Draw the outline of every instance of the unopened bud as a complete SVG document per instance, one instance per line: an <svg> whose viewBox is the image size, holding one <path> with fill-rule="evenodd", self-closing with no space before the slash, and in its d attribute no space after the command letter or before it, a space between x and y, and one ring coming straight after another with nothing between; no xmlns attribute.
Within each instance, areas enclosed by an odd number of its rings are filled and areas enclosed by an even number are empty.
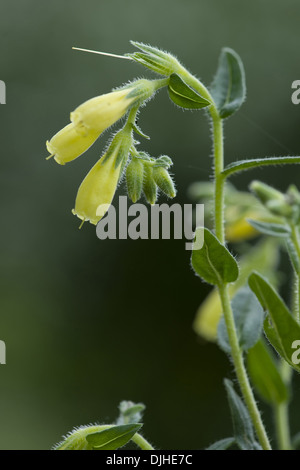
<svg viewBox="0 0 300 470"><path fill-rule="evenodd" d="M137 202L140 198L143 187L144 173L144 166L141 160L137 158L133 158L127 167L126 172L126 177L128 197L132 200L133 203Z"/></svg>
<svg viewBox="0 0 300 470"><path fill-rule="evenodd" d="M288 188L287 193L287 197L290 204L300 204L300 194L296 186L294 185L290 185Z"/></svg>
<svg viewBox="0 0 300 470"><path fill-rule="evenodd" d="M172 179L167 170L163 167L158 167L154 166L153 171L153 178L155 182L161 191L168 196L168 197L173 198L176 196L176 192L173 180Z"/></svg>
<svg viewBox="0 0 300 470"><path fill-rule="evenodd" d="M269 201L273 200L280 201L284 202L285 200L284 194L272 187L266 184L259 181L253 181L250 185L250 189L255 195L264 205Z"/></svg>
<svg viewBox="0 0 300 470"><path fill-rule="evenodd" d="M275 215L281 216L284 217L290 217L293 213L293 207L291 206L287 203L282 201L275 200L271 200L266 203L266 205L267 209Z"/></svg>
<svg viewBox="0 0 300 470"><path fill-rule="evenodd" d="M148 45L142 43L130 41L130 42L142 52L139 52L125 54L132 59L148 68L153 71L162 75L169 76L173 73L181 73L183 67L175 57L169 53Z"/></svg>

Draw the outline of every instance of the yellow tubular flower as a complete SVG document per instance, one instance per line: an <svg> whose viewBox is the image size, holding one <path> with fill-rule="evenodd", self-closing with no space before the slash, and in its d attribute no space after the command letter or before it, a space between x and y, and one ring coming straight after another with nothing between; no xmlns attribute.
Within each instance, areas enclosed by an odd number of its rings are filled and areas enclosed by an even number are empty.
<svg viewBox="0 0 300 470"><path fill-rule="evenodd" d="M95 132L99 134L112 125L121 118L136 99L134 96L128 97L133 89L127 88L121 90L112 92L90 99L82 104L71 113L71 118L76 130L79 134L84 136L91 132Z"/></svg>
<svg viewBox="0 0 300 470"><path fill-rule="evenodd" d="M84 136L77 133L74 126L72 123L62 128L58 133L53 136L51 140L46 142L47 150L52 154L47 158L51 158L53 156L57 163L62 165L75 159L84 153L96 140L101 133L91 132Z"/></svg>
<svg viewBox="0 0 300 470"><path fill-rule="evenodd" d="M119 179L122 166L121 162L116 169L115 164L118 155L119 147L117 145L111 156L105 161L106 154L97 162L87 175L81 184L78 191L75 204L75 209L72 210L73 214L78 216L83 222L88 221L95 225L97 224L107 211L111 203L115 193Z"/></svg>

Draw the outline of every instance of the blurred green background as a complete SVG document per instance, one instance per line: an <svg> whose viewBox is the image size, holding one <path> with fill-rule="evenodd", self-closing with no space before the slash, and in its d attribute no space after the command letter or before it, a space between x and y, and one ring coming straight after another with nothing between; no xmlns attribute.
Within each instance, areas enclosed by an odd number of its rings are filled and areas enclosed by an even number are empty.
<svg viewBox="0 0 300 470"><path fill-rule="evenodd" d="M231 434L231 422L222 382L224 376L232 377L232 368L226 357L213 345L200 340L191 327L198 305L210 289L192 274L189 262L190 252L184 250L184 241L146 240L99 241L93 226L87 224L79 231L79 221L71 214L77 189L84 176L102 152L109 134L105 134L85 156L64 167L46 159L45 141L69 121L69 113L82 102L136 77L152 77L152 73L131 62L72 51L71 47L76 46L121 54L132 51L130 39L156 45L177 55L188 68L208 85L214 75L220 50L224 45L234 48L242 56L247 76L247 101L240 112L226 122L225 150L227 163L235 159L299 153L300 108L291 103L291 82L300 78L299 49L299 25L300 5L297 0L242 1L238 0L62 0L0 0L0 77L7 85L7 104L0 106L1 132L1 230L0 337L7 346L7 364L0 367L0 449L48 449L74 426L94 422L109 422L117 417L117 405L123 398L147 404L143 434L161 449L198 449ZM178 194L176 202L188 204L187 187L193 181L210 179L211 151L210 130L203 112L181 112L170 102L164 89L140 114L140 126L152 139L143 143L143 149L155 156L166 154L173 158ZM260 178L284 190L291 181L298 185L298 166L249 172L232 181L244 191L253 177ZM298 395L300 382L295 380L292 420L292 431L297 430L300 401ZM268 409L262 405L266 424L272 429L272 418ZM122 185L117 194L125 194Z"/></svg>

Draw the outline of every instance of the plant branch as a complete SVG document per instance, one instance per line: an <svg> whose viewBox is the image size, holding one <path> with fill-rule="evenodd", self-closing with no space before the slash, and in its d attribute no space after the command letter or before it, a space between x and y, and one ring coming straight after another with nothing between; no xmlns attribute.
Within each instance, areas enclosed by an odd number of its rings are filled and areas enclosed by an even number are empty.
<svg viewBox="0 0 300 470"><path fill-rule="evenodd" d="M154 447L142 436L138 433L136 433L132 438L131 440L138 446L143 450L154 450Z"/></svg>
<svg viewBox="0 0 300 470"><path fill-rule="evenodd" d="M226 178L230 176L239 172L264 166L276 165L289 164L300 164L300 156L286 156L284 157L270 157L254 159L244 160L234 162L226 166L222 173L222 177Z"/></svg>

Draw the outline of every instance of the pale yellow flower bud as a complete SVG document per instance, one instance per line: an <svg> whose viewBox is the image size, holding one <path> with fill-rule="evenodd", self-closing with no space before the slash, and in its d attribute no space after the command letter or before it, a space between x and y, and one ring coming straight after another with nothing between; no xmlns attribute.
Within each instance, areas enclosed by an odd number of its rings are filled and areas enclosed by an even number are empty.
<svg viewBox="0 0 300 470"><path fill-rule="evenodd" d="M119 146L117 146L111 156L105 161L106 154L97 162L87 175L81 184L78 191L75 204L75 208L72 212L76 215L83 221L89 221L95 226L106 213L111 203L115 193L119 179L122 166L121 162L116 169L115 165L119 150Z"/></svg>
<svg viewBox="0 0 300 470"><path fill-rule="evenodd" d="M91 132L96 132L100 134L106 129L112 125L122 117L127 111L130 106L137 98L133 96L129 97L131 90L127 88L117 91L116 91L93 98L83 103L71 113L71 118L76 130L79 134L84 136Z"/></svg>
<svg viewBox="0 0 300 470"><path fill-rule="evenodd" d="M95 132L91 132L85 136L81 135L76 132L73 123L67 125L51 138L51 140L46 142L47 149L51 154L48 158L54 157L57 162L62 165L75 159L81 155L93 144L100 134Z"/></svg>

